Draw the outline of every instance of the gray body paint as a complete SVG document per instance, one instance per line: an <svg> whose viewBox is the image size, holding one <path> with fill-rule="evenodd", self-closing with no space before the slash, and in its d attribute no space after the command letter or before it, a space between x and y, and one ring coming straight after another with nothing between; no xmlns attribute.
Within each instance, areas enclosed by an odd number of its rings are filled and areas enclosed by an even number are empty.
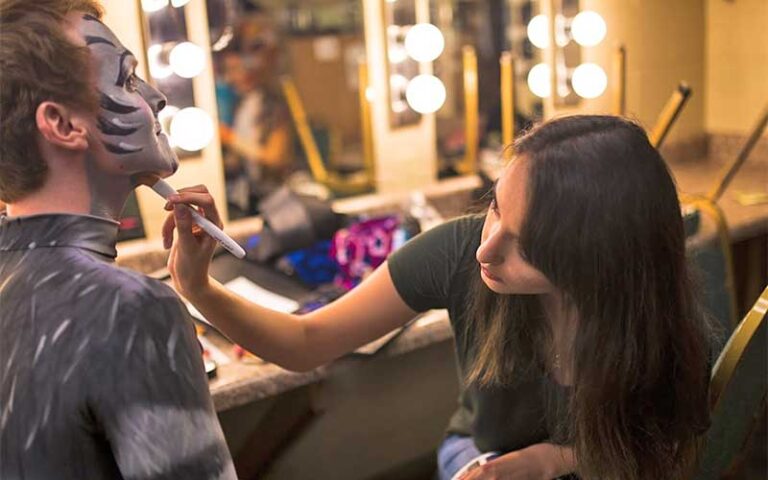
<svg viewBox="0 0 768 480"><path fill-rule="evenodd" d="M100 111L94 122L93 142L86 155L86 168L91 196L91 214L117 219L130 192L135 186L129 177L139 174L152 174L162 177L172 174L178 167L178 160L165 135L160 129L157 115L167 101L161 93L134 75L136 60L107 26L92 16L84 15L77 18L76 28L90 51L94 66L95 84L100 100Z"/></svg>
<svg viewBox="0 0 768 480"><path fill-rule="evenodd" d="M0 412L0 479L232 479L237 478L210 398L200 350L191 321L183 305L169 287L157 281L113 266L117 223L96 217L60 214L12 218L0 216Z"/></svg>

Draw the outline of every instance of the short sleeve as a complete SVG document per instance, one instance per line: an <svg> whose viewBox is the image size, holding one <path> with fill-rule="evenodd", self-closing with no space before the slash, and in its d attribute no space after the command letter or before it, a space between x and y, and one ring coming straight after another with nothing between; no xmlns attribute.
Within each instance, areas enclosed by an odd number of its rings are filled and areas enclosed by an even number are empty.
<svg viewBox="0 0 768 480"><path fill-rule="evenodd" d="M467 257L476 255L472 246L478 243L483 221L483 216L472 215L457 218L442 224L415 237L394 253L387 260L390 273L397 292L409 307L418 312L422 312L430 309L447 308L452 285L460 266L466 263Z"/></svg>
<svg viewBox="0 0 768 480"><path fill-rule="evenodd" d="M200 348L191 320L180 301L174 296L145 296L141 298L115 300L115 312L105 312L105 323L113 325L100 354L103 358L93 360L88 407L94 423L109 444L118 467L125 479L236 479L231 458L211 400Z"/></svg>

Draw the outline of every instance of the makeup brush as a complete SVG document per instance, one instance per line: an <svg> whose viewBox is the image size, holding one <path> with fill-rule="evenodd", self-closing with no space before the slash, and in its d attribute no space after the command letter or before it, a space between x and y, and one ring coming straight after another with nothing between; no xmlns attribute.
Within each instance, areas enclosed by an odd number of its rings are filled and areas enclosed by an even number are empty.
<svg viewBox="0 0 768 480"><path fill-rule="evenodd" d="M228 251L237 258L241 259L246 256L245 250L215 224L187 205L182 205L189 209L193 221L199 226L208 234L217 241ZM157 177L142 177L142 183L148 186L166 200L172 195L176 195L179 193L165 181Z"/></svg>

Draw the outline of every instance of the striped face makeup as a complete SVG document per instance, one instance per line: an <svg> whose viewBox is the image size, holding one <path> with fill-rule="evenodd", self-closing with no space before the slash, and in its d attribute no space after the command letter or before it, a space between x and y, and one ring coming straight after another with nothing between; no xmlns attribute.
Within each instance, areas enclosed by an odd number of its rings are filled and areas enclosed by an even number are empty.
<svg viewBox="0 0 768 480"><path fill-rule="evenodd" d="M110 165L125 174L150 173L167 176L175 172L178 166L178 160L157 119L157 114L165 106L166 98L157 90L140 79L135 73L137 61L133 54L123 46L111 30L97 19L89 15L83 15L79 21L77 29L88 47L94 60L96 81L101 106L96 123L100 143L109 158Z"/></svg>

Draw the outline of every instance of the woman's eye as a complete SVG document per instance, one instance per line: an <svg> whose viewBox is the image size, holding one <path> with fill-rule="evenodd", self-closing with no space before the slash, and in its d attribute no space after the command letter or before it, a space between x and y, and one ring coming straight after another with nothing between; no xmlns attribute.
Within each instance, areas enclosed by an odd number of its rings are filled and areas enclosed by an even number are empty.
<svg viewBox="0 0 768 480"><path fill-rule="evenodd" d="M134 92L137 91L140 83L140 81L138 77L135 73L133 73L127 78L125 86L127 90Z"/></svg>

